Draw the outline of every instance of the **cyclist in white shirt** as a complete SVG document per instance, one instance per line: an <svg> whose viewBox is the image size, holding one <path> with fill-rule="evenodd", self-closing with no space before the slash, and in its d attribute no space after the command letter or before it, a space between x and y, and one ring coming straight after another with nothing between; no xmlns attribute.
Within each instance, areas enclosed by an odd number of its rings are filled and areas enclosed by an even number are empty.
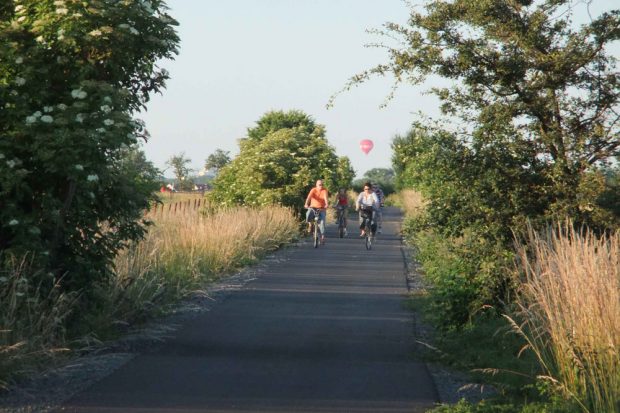
<svg viewBox="0 0 620 413"><path fill-rule="evenodd" d="M359 211L359 219L361 232L360 236L365 237L365 221L370 218L372 235L374 236L376 229L376 221L375 223L376 213L380 206L379 200L376 195L372 190L372 186L370 182L366 182L364 185L364 190L358 197L356 201L356 211Z"/></svg>

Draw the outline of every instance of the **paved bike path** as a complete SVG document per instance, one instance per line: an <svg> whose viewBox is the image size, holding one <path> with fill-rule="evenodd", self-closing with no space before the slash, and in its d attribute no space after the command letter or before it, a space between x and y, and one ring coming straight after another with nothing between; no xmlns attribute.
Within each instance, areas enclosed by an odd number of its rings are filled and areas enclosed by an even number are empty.
<svg viewBox="0 0 620 413"><path fill-rule="evenodd" d="M414 359L413 315L402 306L406 289L403 260L398 233L400 216L396 209L387 209L384 219L383 234L379 235L371 251L366 251L362 239L357 237L354 220L350 220L348 238L338 239L334 225L328 226L327 244L315 250L308 241L290 253L287 261L271 264L262 275L214 306L212 310L189 321L164 345L137 357L87 390L75 396L58 411L91 413L116 412L188 413L193 412L423 412L437 400L436 390L425 365Z"/></svg>

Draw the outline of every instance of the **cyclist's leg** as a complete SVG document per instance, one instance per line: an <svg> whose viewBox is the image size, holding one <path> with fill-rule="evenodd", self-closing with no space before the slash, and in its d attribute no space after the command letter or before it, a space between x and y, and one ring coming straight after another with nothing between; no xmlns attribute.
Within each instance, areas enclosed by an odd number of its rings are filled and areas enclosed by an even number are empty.
<svg viewBox="0 0 620 413"><path fill-rule="evenodd" d="M306 217L306 221L308 225L308 227L307 231L311 233L312 223L314 219L314 210L310 208L307 209Z"/></svg>
<svg viewBox="0 0 620 413"><path fill-rule="evenodd" d="M362 232L359 236L363 236L363 233L365 227L365 223L364 214L362 210L360 210L359 213L359 228Z"/></svg>
<svg viewBox="0 0 620 413"><path fill-rule="evenodd" d="M325 225L326 211L324 210L320 210L319 213L319 230L323 238L325 231Z"/></svg>

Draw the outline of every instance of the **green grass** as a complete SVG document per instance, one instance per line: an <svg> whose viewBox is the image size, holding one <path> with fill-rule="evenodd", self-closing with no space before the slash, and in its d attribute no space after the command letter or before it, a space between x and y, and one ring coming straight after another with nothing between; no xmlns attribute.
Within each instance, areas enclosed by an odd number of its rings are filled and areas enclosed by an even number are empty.
<svg viewBox="0 0 620 413"><path fill-rule="evenodd" d="M489 310L480 312L472 322L459 329L454 329L435 333L423 347L421 358L427 362L440 364L465 373L471 378L471 382L492 386L498 393L490 399L479 403L470 403L463 401L455 405L434 408L433 413L531 413L546 412L553 413L577 411L562 400L556 400L550 397L544 386L536 377L541 373L539 365L534 355L528 351L522 351L526 343L524 339L513 332L509 323L504 318L498 317L495 311ZM409 308L422 315L425 322L431 325L437 322L428 310L430 298L423 293L410 296L408 303Z"/></svg>

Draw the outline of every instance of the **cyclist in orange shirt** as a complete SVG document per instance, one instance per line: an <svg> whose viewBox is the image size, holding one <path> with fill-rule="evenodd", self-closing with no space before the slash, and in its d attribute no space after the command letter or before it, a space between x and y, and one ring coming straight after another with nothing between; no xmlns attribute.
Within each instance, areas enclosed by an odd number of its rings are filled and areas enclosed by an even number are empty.
<svg viewBox="0 0 620 413"><path fill-rule="evenodd" d="M311 227L311 223L314 219L315 210L317 210L319 215L319 230L321 234L321 243L325 242L324 234L325 230L325 224L326 209L329 205L327 189L323 187L323 181L320 179L316 181L316 186L311 189L306 199L304 207L308 209L306 217L309 231Z"/></svg>

